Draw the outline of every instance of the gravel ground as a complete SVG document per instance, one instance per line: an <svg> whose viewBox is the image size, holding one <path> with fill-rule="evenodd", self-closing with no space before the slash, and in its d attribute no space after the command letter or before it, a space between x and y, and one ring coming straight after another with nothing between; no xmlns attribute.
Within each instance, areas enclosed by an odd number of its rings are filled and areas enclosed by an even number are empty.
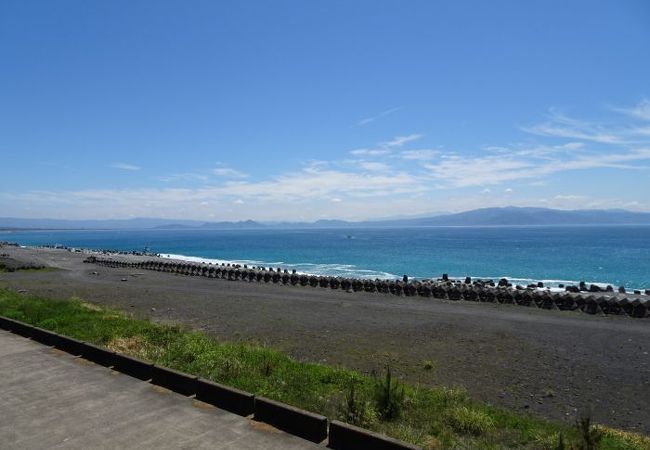
<svg viewBox="0 0 650 450"><path fill-rule="evenodd" d="M0 253L13 260L59 269L53 270L0 273L0 287L10 287L53 298L76 296L88 301L117 307L160 322L182 323L226 340L252 340L286 351L298 359L345 366L367 372L382 370L387 363L403 379L422 384L463 386L474 398L555 420L574 421L577 410L590 409L595 421L614 427L650 434L650 320L608 316L604 317L507 305L449 301L361 292L351 293L319 288L282 286L177 275L132 269L107 268L83 263L84 255L63 250L2 247Z"/></svg>

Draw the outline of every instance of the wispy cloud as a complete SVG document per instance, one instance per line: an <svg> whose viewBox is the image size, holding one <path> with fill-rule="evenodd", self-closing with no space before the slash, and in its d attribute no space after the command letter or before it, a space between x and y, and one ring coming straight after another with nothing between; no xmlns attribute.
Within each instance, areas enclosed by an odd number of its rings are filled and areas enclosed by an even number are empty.
<svg viewBox="0 0 650 450"><path fill-rule="evenodd" d="M367 149L363 148L361 149L357 149L350 151L351 154L355 156L378 156L385 155L390 153L390 150L386 149Z"/></svg>
<svg viewBox="0 0 650 450"><path fill-rule="evenodd" d="M402 147L408 143L422 138L423 134L409 134L411 135L397 136L387 141L381 142L374 147L353 149L349 153L355 156L369 157L387 155Z"/></svg>
<svg viewBox="0 0 650 450"><path fill-rule="evenodd" d="M560 172L604 168L611 168L631 170L647 169L638 163L644 161L650 161L650 148L606 154L596 154L592 153L576 155L570 154L559 155L553 158L522 157L517 149L510 154L504 154L481 156L456 156L444 158L437 162L423 164L431 177L441 183L440 187L453 188L493 185L509 181L539 178Z"/></svg>
<svg viewBox="0 0 650 450"><path fill-rule="evenodd" d="M440 151L431 149L419 149L415 150L407 150L400 152L400 155L403 159L419 161L427 161L435 159L436 157L440 155Z"/></svg>
<svg viewBox="0 0 650 450"><path fill-rule="evenodd" d="M137 171L141 170L141 167L136 165L125 163L117 162L119 163L114 163L110 165L111 168L128 171Z"/></svg>
<svg viewBox="0 0 650 450"><path fill-rule="evenodd" d="M650 121L650 100L644 99L636 105L632 107L622 108L614 108L615 111L623 113L635 118L646 121Z"/></svg>
<svg viewBox="0 0 650 450"><path fill-rule="evenodd" d="M367 161L361 161L359 164L362 169L369 171L386 171L390 169L390 166L384 163L379 162Z"/></svg>
<svg viewBox="0 0 650 450"><path fill-rule="evenodd" d="M446 158L434 163L427 163L422 166L428 170L431 178L439 182L439 186L445 188L453 188L490 185L498 184L503 182L538 176L533 170L534 165L526 160L494 155L483 157L464 157L458 156Z"/></svg>
<svg viewBox="0 0 650 450"><path fill-rule="evenodd" d="M527 136L528 142L449 151L413 147L415 141L422 138L421 134L402 135L368 147L350 151L355 158L312 161L302 167L257 178L222 163L202 171L180 173L161 178L170 183L177 181L192 181L191 187L166 186L135 189L81 189L69 191L0 192L0 209L26 207L50 216L64 210L71 217L78 213L90 217L104 217L111 212L121 215L206 218L216 216L229 219L248 218L263 220L298 220L331 217L358 219L398 214L416 214L439 210L449 211L501 204L506 197L509 204L561 207L627 207L635 209L650 209L650 200L641 185L638 192L620 192L606 199L582 198L582 194L566 193L551 175L605 168L643 175L650 164L650 138L635 131L644 119L644 106L636 106L620 113L628 122L611 124L582 121L557 114L550 119L551 125L572 132L551 133L540 125L533 125L534 137ZM139 170L137 166L117 162L113 167L123 170ZM537 197L522 197L531 192L538 192ZM588 183L603 183L594 177Z"/></svg>
<svg viewBox="0 0 650 450"><path fill-rule="evenodd" d="M248 174L238 170L228 167L223 166L219 166L211 170L213 174L219 177L228 178L234 178L239 179L248 177Z"/></svg>
<svg viewBox="0 0 650 450"><path fill-rule="evenodd" d="M361 173L350 170L342 170L324 169L309 167L295 173L287 174L268 180L256 182L230 182L218 188L214 188L214 192L223 195L230 195L242 198L253 198L259 200L272 200L299 201L322 198L332 196L372 197L416 192L423 189L416 177L402 171L390 175L370 173Z"/></svg>
<svg viewBox="0 0 650 450"><path fill-rule="evenodd" d="M401 147L405 144L422 138L424 136L421 134L411 134L404 136L398 136L388 141L382 143L381 145L388 148Z"/></svg>
<svg viewBox="0 0 650 450"><path fill-rule="evenodd" d="M568 139L568 142L551 144L540 143L521 145L485 147L483 154L441 155L439 160L426 162L423 166L429 171L429 175L447 189L474 186L493 185L515 180L536 179L535 184L539 186L545 184L539 179L561 172L607 168L625 170L645 170L650 162L650 141L644 133L645 128L629 122L622 124L618 121L610 122L593 122L571 118L552 109L548 121L526 127L523 130L538 136ZM617 111L633 118L644 121L650 118L650 102L645 100L632 108L619 108Z"/></svg>
<svg viewBox="0 0 650 450"><path fill-rule="evenodd" d="M359 127L367 125L379 119L394 113L400 110L402 108L400 107L396 107L385 110L374 116L369 117L362 119L355 124Z"/></svg>
<svg viewBox="0 0 650 450"><path fill-rule="evenodd" d="M70 217L106 217L111 214L142 216L206 218L218 211L219 217L235 219L244 217L264 220L311 219L325 216L358 219L385 214L385 198L408 197L395 209L413 210L417 203L408 199L426 190L417 178L403 171L387 174L381 172L323 169L310 167L299 171L259 181L227 181L220 185L195 188L90 189L71 191L36 191L20 193L0 193L0 205L10 202L17 204L28 204L50 217L65 209Z"/></svg>
<svg viewBox="0 0 650 450"><path fill-rule="evenodd" d="M606 144L621 144L627 141L622 134L620 130L616 130L602 125L575 119L569 117L556 111L552 110L547 121L534 125L522 127L523 130L532 134L543 136L574 139Z"/></svg>
<svg viewBox="0 0 650 450"><path fill-rule="evenodd" d="M196 182L205 182L210 178L206 175L198 173L177 173L179 174L174 174L162 177L158 177L158 179L164 182L189 181Z"/></svg>

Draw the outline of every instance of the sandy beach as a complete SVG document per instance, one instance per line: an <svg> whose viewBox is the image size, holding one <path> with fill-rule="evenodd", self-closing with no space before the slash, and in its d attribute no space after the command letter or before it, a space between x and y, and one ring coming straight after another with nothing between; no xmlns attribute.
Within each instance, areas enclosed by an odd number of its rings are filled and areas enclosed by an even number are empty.
<svg viewBox="0 0 650 450"><path fill-rule="evenodd" d="M508 305L449 301L417 297L404 297L375 293L334 291L329 289L287 286L185 276L133 269L101 267L82 263L87 254L55 249L36 249L4 246L0 250L0 260L45 266L51 269L0 273L0 286L53 298L79 297L87 301L116 307L156 321L178 323L203 330L221 339L258 341L288 352L298 359L345 366L367 372L380 369L388 363L400 378L429 385L461 385L476 399L556 420L574 421L577 409L590 408L596 422L650 435L650 321L619 316L593 316L572 312L551 311ZM152 257L120 256L127 259L148 260Z"/></svg>

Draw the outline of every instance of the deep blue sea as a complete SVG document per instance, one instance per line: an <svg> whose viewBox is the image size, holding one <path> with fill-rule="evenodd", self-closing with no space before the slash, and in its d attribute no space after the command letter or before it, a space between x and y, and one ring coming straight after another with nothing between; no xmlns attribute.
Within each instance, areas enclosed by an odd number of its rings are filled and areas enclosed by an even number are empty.
<svg viewBox="0 0 650 450"><path fill-rule="evenodd" d="M400 277L404 274L418 278L440 277L443 272L453 277L507 278L519 283L542 280L548 285L582 281L604 283L631 288L650 288L650 226L558 226L554 227L510 227L468 228L451 227L382 229L260 230L230 231L188 230L70 231L0 232L0 239L29 246L51 244L94 249L142 250L146 247L153 252L199 258L203 260L238 262L254 265L280 266L306 273L377 278Z"/></svg>

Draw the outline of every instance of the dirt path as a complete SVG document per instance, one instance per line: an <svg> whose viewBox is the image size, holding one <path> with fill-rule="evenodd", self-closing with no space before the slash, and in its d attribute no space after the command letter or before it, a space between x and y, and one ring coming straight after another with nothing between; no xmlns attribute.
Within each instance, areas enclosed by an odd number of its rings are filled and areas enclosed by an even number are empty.
<svg viewBox="0 0 650 450"><path fill-rule="evenodd" d="M413 382L464 386L475 398L554 419L573 421L578 408L590 408L597 422L650 435L650 320L619 317L600 317L568 312L558 312L505 305L449 301L358 292L354 293L307 287L292 287L184 276L148 271L99 267L82 263L84 255L58 250L37 250L4 247L2 251L15 259L56 267L61 270L0 273L0 285L51 297L77 296L89 301L115 306L158 321L183 323L206 331L220 338L254 340L286 351L300 359L342 365L364 371L380 370L387 363L403 378Z"/></svg>

